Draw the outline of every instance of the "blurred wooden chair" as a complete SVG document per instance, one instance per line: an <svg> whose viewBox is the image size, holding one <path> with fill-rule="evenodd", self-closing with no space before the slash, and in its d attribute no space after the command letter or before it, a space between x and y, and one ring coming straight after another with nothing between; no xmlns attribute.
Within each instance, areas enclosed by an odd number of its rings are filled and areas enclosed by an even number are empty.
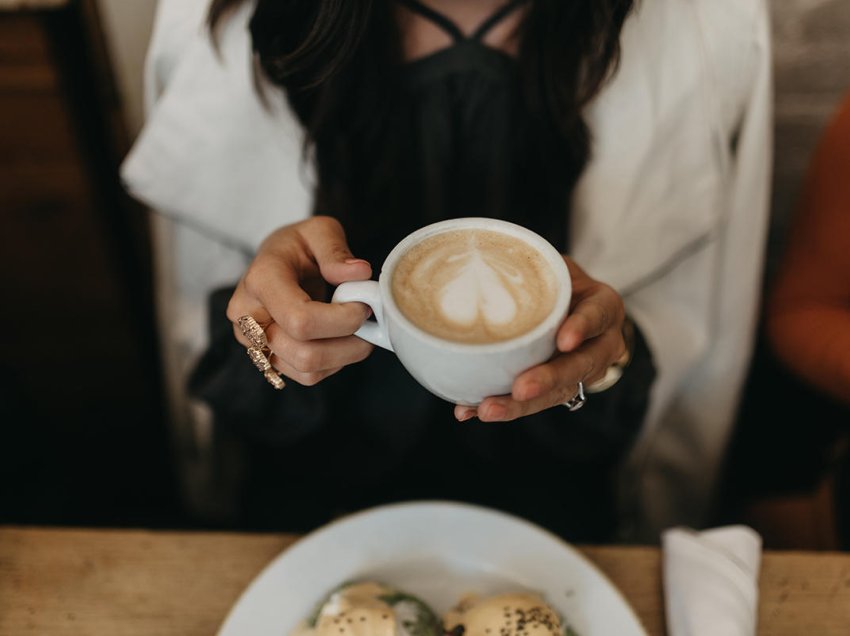
<svg viewBox="0 0 850 636"><path fill-rule="evenodd" d="M717 523L745 523L760 532L768 549L825 550L850 549L850 411L803 384L782 368L764 346L759 345L740 409L738 426L730 447L723 485L719 498Z"/></svg>
<svg viewBox="0 0 850 636"><path fill-rule="evenodd" d="M846 494L842 479L842 463L846 464L850 458L847 454L848 439L844 437L836 446L836 463L813 490L805 492L770 495L752 500L741 509L739 521L756 529L762 536L766 547L775 549L824 550L850 549L850 541L848 541L846 523L842 518L842 503Z"/></svg>

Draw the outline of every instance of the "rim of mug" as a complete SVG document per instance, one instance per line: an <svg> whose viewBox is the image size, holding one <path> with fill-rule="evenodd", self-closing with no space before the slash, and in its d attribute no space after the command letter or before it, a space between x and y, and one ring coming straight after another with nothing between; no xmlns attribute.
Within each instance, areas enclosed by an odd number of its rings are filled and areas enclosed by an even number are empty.
<svg viewBox="0 0 850 636"><path fill-rule="evenodd" d="M421 228L410 234L395 246L383 263L379 277L379 282L384 313L391 312L398 325L421 340L434 346L450 351L484 353L496 353L513 349L536 340L554 327L558 327L566 319L572 294L571 276L563 257L549 241L531 230L512 222L486 217L462 217L437 222ZM407 318L397 306L391 290L392 274L398 261L412 246L427 238L458 229L476 229L494 231L518 238L532 245L552 267L558 287L558 296L550 314L531 330L513 338L491 343L463 343L438 337L418 327Z"/></svg>

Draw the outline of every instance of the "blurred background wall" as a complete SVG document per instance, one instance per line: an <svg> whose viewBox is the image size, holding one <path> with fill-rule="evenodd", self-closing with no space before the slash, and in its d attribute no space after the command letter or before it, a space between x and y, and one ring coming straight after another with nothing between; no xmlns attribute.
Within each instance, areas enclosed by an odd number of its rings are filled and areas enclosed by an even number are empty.
<svg viewBox="0 0 850 636"><path fill-rule="evenodd" d="M771 237L771 266L776 257L777 247L782 243L790 213L796 201L805 170L818 136L844 94L850 89L850 0L770 0L773 20L776 91L776 122L773 221Z"/></svg>
<svg viewBox="0 0 850 636"><path fill-rule="evenodd" d="M142 124L143 118L143 65L156 5L156 0L98 0L98 7L120 94L128 131L132 137L136 135Z"/></svg>
<svg viewBox="0 0 850 636"><path fill-rule="evenodd" d="M178 513L166 422L163 414L156 331L153 320L147 213L129 199L119 183L117 168L140 122L141 70L154 2L118 0L97 4L96 0L0 0L0 295L4 300L0 323L0 520L41 523L114 524L172 523Z"/></svg>

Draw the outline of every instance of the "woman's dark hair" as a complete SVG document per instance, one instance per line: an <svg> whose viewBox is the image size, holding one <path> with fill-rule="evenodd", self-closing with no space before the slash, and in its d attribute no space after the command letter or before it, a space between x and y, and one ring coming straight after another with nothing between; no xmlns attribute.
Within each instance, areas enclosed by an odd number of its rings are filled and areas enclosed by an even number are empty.
<svg viewBox="0 0 850 636"><path fill-rule="evenodd" d="M250 26L256 59L268 78L285 89L288 100L307 132L305 149L318 147L320 182L322 173L322 155L335 157L332 163L337 167L356 162L346 141L354 130L358 138L379 146L385 132L386 115L392 112L393 80L402 60L402 49L391 0L258 0ZM621 27L636 0L531 0L518 29L518 65L522 100L529 117L554 134L537 135L547 144L546 138L559 137L568 155L560 165L548 167L570 192L590 156L590 135L581 113L615 69L619 60ZM326 193L321 186L317 194L316 209L343 211L351 199L353 186ZM212 32L224 16L245 0L213 0L208 18ZM366 179L373 179L375 184L393 183L393 161L386 161L384 165L371 166ZM360 173L343 175L328 181L358 183L362 181Z"/></svg>
<svg viewBox="0 0 850 636"><path fill-rule="evenodd" d="M253 42L260 64L271 80L287 89L291 96L313 92L353 63L369 61L376 70L396 62L398 53L399 46L384 29L391 18L387 0L259 0L251 26ZM620 32L635 0L533 0L519 31L521 47L519 56L527 105L534 110L551 118L569 135L585 105L596 95L618 63ZM213 0L207 20L213 29L225 14L245 0ZM311 137L316 131L306 121ZM364 48L380 56L365 55Z"/></svg>

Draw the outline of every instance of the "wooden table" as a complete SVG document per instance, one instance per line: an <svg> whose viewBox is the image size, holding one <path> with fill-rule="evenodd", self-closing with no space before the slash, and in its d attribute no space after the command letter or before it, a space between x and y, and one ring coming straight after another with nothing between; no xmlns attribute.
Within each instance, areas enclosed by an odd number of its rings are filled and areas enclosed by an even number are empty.
<svg viewBox="0 0 850 636"><path fill-rule="evenodd" d="M213 635L244 587L277 554L298 539L293 536L182 532L0 528L0 635L171 636ZM764 555L761 577L760 635L821 636L850 634L850 553L768 553ZM659 550L645 547L584 547L580 549L608 575L629 600L651 635L664 634Z"/></svg>

